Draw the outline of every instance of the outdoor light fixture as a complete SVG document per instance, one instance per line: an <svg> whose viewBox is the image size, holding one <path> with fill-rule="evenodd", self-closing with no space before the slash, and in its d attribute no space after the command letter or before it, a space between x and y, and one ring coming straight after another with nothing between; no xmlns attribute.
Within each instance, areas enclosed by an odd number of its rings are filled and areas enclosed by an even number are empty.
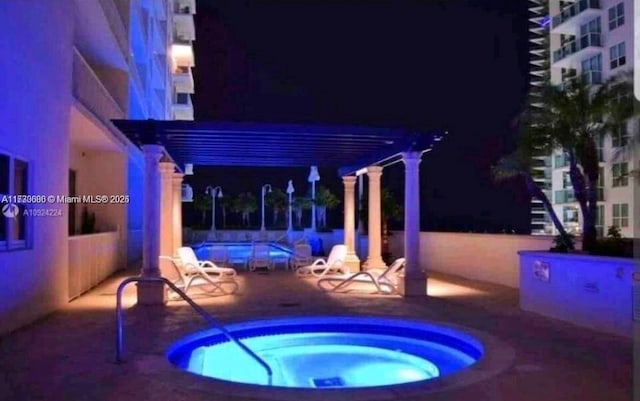
<svg viewBox="0 0 640 401"><path fill-rule="evenodd" d="M292 231L292 194L293 194L295 190L292 183L292 180L289 180L288 183L287 189L286 191L288 195L288 226L287 231L290 232Z"/></svg>
<svg viewBox="0 0 640 401"><path fill-rule="evenodd" d="M266 184L262 186L261 194L262 200L262 206L261 227L261 231L265 231L266 230L265 223L265 196L267 192L271 192L272 190L271 186L270 184Z"/></svg>
<svg viewBox="0 0 640 401"><path fill-rule="evenodd" d="M314 165L310 167L310 172L308 178L308 182L311 182L312 186L312 221L311 228L314 232L316 229L316 215L315 192L315 182L320 180L320 177L317 166Z"/></svg>
<svg viewBox="0 0 640 401"><path fill-rule="evenodd" d="M193 202L193 191L192 187L188 184L184 183L186 184L182 184L182 202Z"/></svg>
<svg viewBox="0 0 640 401"><path fill-rule="evenodd" d="M212 202L212 217L211 232L215 232L216 229L215 224L215 205L216 197L221 198L223 197L222 190L223 189L219 186L214 187L210 186L207 186L205 190L205 194L209 194L211 196Z"/></svg>
<svg viewBox="0 0 640 401"><path fill-rule="evenodd" d="M193 164L191 163L187 163L185 164L184 173L186 175L194 175L193 170Z"/></svg>

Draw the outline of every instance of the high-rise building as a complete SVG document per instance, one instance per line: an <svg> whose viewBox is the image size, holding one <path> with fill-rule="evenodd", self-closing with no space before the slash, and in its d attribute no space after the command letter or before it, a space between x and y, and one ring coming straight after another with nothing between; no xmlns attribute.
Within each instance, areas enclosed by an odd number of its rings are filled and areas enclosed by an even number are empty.
<svg viewBox="0 0 640 401"><path fill-rule="evenodd" d="M543 41L538 32L548 32L548 47L544 57L549 62L547 72L552 84L560 85L580 76L591 85L600 85L617 74L633 71L634 29L634 0L581 0L577 1L543 0L535 2L540 10L548 11L548 20L540 23L541 28L544 24L549 31L531 32L531 53L540 52L539 44ZM634 149L628 149L629 138L627 133L637 130L638 120L628 122L628 129L600 137L597 144L600 164L600 186L598 191L597 228L600 235L606 235L608 227L617 226L624 237L640 237L640 186L633 173L640 169L637 145ZM573 190L568 171L568 158L558 149L540 166L546 177L550 177L553 205L556 214L568 231L577 235L581 234L582 220L579 206L573 195ZM543 71L532 68L532 76L543 76ZM534 218L532 225L534 232L541 232ZM546 222L547 233L555 233L555 229ZM531 80L534 88L538 82L536 78Z"/></svg>
<svg viewBox="0 0 640 401"><path fill-rule="evenodd" d="M0 33L4 39L0 44L2 53L0 85L7 93L0 108L0 199L9 199L12 204L1 204L5 212L0 221L0 266L22 272L12 285L1 309L10 312L0 323L0 333L13 329L63 305L113 272L140 258L142 243L142 197L139 188L144 181L142 152L130 143L111 122L115 119L194 119L190 95L194 90L191 68L194 64L192 42L195 38L193 15L195 11L195 0L57 0L53 1L0 1ZM107 201L96 202L96 196L108 196Z"/></svg>

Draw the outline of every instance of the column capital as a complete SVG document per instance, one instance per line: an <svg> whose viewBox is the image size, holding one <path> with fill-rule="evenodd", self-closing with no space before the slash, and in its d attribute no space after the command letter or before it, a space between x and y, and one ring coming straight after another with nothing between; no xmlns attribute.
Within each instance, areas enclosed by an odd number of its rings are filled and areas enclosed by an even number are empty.
<svg viewBox="0 0 640 401"><path fill-rule="evenodd" d="M422 152L412 151L408 151L406 152L402 152L402 159L405 164L410 163L420 163L421 161Z"/></svg>
<svg viewBox="0 0 640 401"><path fill-rule="evenodd" d="M370 179L373 178L377 178L381 176L382 174L383 167L379 166L371 166L367 167L367 175Z"/></svg>
<svg viewBox="0 0 640 401"><path fill-rule="evenodd" d="M343 176L342 179L345 186L345 187L349 187L354 188L356 183L357 177L353 176Z"/></svg>
<svg viewBox="0 0 640 401"><path fill-rule="evenodd" d="M174 172L172 176L172 179L174 186L177 185L181 185L183 181L184 174L182 173Z"/></svg>
<svg viewBox="0 0 640 401"><path fill-rule="evenodd" d="M172 162L164 161L160 161L159 164L159 170L163 177L166 178L171 178L175 170L175 164Z"/></svg>

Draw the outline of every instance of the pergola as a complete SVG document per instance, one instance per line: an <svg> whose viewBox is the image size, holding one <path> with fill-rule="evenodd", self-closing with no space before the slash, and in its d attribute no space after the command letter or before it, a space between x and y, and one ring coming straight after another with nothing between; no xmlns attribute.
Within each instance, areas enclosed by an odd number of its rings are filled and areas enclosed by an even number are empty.
<svg viewBox="0 0 640 401"><path fill-rule="evenodd" d="M381 256L381 194L380 179L384 167L400 161L405 165L404 254L406 264L403 279L399 284L400 292L406 296L426 294L426 274L420 267L419 228L419 165L422 155L430 150L444 135L440 132L417 132L398 129L337 125L249 123L241 122L129 120L115 120L114 123L131 142L141 148L145 161L143 244L142 276L159 276L159 254L173 254L182 243L181 200L182 173L181 168L185 163L212 166L287 167L307 167L313 165L336 168L344 183L344 242L348 249L347 264L352 271L360 270L360 261L355 252L355 185L357 175L366 174L368 181L369 222L368 233L369 247L367 260L363 264L365 269L386 267ZM159 289L150 287L141 290L139 285L138 301L142 303L155 303L163 301L162 284Z"/></svg>

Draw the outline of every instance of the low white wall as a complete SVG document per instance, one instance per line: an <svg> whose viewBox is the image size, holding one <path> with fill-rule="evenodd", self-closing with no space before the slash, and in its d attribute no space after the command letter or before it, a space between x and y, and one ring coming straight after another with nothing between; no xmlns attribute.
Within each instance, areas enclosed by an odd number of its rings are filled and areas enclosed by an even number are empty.
<svg viewBox="0 0 640 401"><path fill-rule="evenodd" d="M628 337L633 335L632 306L632 274L637 261L629 259L571 254L563 254L523 251L520 255L520 305L522 309L538 313L542 315L566 321L596 330Z"/></svg>
<svg viewBox="0 0 640 401"><path fill-rule="evenodd" d="M517 252L521 250L547 250L551 247L553 238L549 236L542 236L499 234L458 233L432 232L420 232L420 262L423 269L451 274L475 280L483 281L518 288L519 284L519 262ZM394 258L403 256L404 232L396 230L389 239L390 250Z"/></svg>
<svg viewBox="0 0 640 401"><path fill-rule="evenodd" d="M109 232L69 237L69 299L75 298L93 287L116 271L124 268L123 263L123 258L119 232Z"/></svg>

